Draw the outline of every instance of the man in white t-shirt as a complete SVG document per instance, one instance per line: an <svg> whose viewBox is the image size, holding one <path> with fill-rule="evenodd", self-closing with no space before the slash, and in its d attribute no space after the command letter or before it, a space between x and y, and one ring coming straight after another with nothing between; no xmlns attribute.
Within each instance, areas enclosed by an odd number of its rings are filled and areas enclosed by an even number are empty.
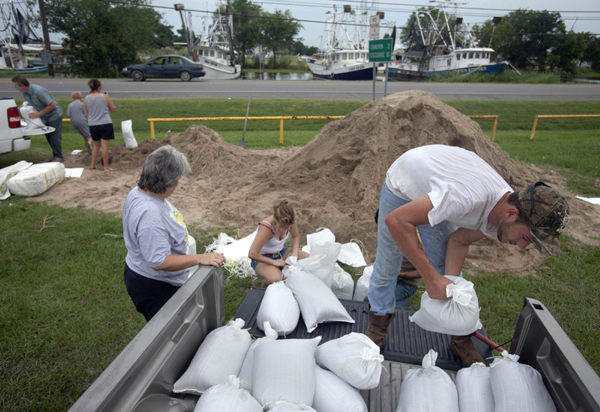
<svg viewBox="0 0 600 412"><path fill-rule="evenodd" d="M380 195L377 254L368 294L370 304L368 336L383 349L386 342L389 325L394 317L396 279L404 256L413 264L423 279L429 296L434 299L446 299L446 286L452 282L442 275L459 276L470 245L486 236L496 236L502 242L516 245L523 249L533 242L539 250L556 255L558 251L558 236L568 222L569 208L565 198L542 182L537 182L521 192L515 192L493 168L473 152L457 147L441 145L429 145L409 150L396 160L389 169ZM465 367L482 359L468 336L458 337L452 336L451 349L462 360ZM417 226L421 240L417 237Z"/></svg>

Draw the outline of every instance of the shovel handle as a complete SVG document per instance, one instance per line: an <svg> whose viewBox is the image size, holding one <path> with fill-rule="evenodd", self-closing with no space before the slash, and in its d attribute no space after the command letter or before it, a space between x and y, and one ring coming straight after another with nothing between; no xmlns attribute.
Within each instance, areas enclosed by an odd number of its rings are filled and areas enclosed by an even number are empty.
<svg viewBox="0 0 600 412"><path fill-rule="evenodd" d="M242 141L244 141L245 134L248 117L250 104L250 99L249 97L248 103L246 115L245 120L244 126L243 133Z"/></svg>

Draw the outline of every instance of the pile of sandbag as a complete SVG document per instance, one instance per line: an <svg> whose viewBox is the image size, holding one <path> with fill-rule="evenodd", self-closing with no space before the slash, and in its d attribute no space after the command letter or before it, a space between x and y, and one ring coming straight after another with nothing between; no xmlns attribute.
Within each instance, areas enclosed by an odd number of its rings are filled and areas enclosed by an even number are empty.
<svg viewBox="0 0 600 412"><path fill-rule="evenodd" d="M249 332L243 329L244 323L243 319L236 319L210 333L201 345L184 374L174 383L173 392L201 395L194 412L206 411L233 412L241 411L256 412L267 410L278 412L290 411L347 412L367 412L367 407L358 389L371 389L378 386L382 368L383 356L379 354L379 348L366 335L355 333L328 342L318 347L321 338L307 339L278 339L278 334L267 321L262 326L266 336L253 342Z"/></svg>

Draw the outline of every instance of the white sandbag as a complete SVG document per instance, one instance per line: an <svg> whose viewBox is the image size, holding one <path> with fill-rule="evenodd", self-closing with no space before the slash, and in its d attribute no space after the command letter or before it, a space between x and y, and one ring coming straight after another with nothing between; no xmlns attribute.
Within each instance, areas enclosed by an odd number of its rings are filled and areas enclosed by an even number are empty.
<svg viewBox="0 0 600 412"><path fill-rule="evenodd" d="M134 149L138 146L136 138L134 136L132 129L132 120L126 120L121 122L121 129L126 148L129 149Z"/></svg>
<svg viewBox="0 0 600 412"><path fill-rule="evenodd" d="M247 391L240 388L240 381L235 376L230 375L226 383L213 386L207 390L200 398L193 412L258 412L262 409L260 403Z"/></svg>
<svg viewBox="0 0 600 412"><path fill-rule="evenodd" d="M286 282L287 287L291 289L299 307L308 332L312 332L320 323L327 322L340 322L355 323L355 322L340 302L329 288L319 279L312 275L292 267L293 271L290 274Z"/></svg>
<svg viewBox="0 0 600 412"><path fill-rule="evenodd" d="M197 253L197 244L195 239L192 235L188 233L187 240L187 249L186 254L189 255L193 255ZM196 265L189 268L188 277L188 279L194 274L197 269L199 269L199 265Z"/></svg>
<svg viewBox="0 0 600 412"><path fill-rule="evenodd" d="M311 243L311 255L324 255L320 262L320 264L310 270L305 270L305 272L312 274L320 279L331 289L335 272L335 264L341 250L341 244L339 243L325 242L327 243Z"/></svg>
<svg viewBox="0 0 600 412"><path fill-rule="evenodd" d="M315 352L315 358L318 365L329 370L354 387L358 389L363 389L367 390L375 388L379 385L384 357L380 353L380 348L368 337L365 334L353 332L340 338L331 340L320 345Z"/></svg>
<svg viewBox="0 0 600 412"><path fill-rule="evenodd" d="M318 412L309 406L301 404L293 404L288 402L282 401L276 401L271 404L269 410L272 412L290 412L301 411Z"/></svg>
<svg viewBox="0 0 600 412"><path fill-rule="evenodd" d="M46 163L36 164L26 169L21 171L7 181L7 186L11 194L25 196L34 196L42 194L56 184L62 181L65 175L65 168L63 164L59 162Z"/></svg>
<svg viewBox="0 0 600 412"><path fill-rule="evenodd" d="M557 410L555 405L543 382L541 374L529 365L518 363L519 355L511 355L504 351L501 359L496 359L492 364L490 370L490 379L495 402L495 412L556 412Z"/></svg>
<svg viewBox="0 0 600 412"><path fill-rule="evenodd" d="M26 161L20 161L12 165L1 169L0 170L0 200L4 200L8 198L11 194L8 188L7 183L9 179L13 177L20 172L28 168L34 164Z"/></svg>
<svg viewBox="0 0 600 412"><path fill-rule="evenodd" d="M267 287L260 306L257 316L257 322L261 331L266 321L281 336L286 336L295 330L299 321L300 313L300 309L298 304L291 289L288 288L283 281L272 283Z"/></svg>
<svg viewBox="0 0 600 412"><path fill-rule="evenodd" d="M368 412L367 405L357 389L351 386L332 372L325 370L318 366L315 366L316 382L316 388L312 406L319 412Z"/></svg>
<svg viewBox="0 0 600 412"><path fill-rule="evenodd" d="M461 277L445 276L455 283L446 286L446 292L448 299L433 299L429 298L428 293L424 292L422 296L420 309L413 315L408 318L422 328L429 331L460 336L465 336L483 327L479 319L479 309L478 300L473 283Z"/></svg>
<svg viewBox="0 0 600 412"><path fill-rule="evenodd" d="M422 368L408 370L405 375L401 387L398 406L395 412L459 412L458 399L456 387L449 375L441 369L435 365L438 354L434 350L430 350L423 359L422 364Z"/></svg>
<svg viewBox="0 0 600 412"><path fill-rule="evenodd" d="M490 378L490 370L484 363L473 363L470 367L460 369L456 376L456 386L458 394L459 406L460 412L495 412L494 398Z"/></svg>
<svg viewBox="0 0 600 412"><path fill-rule="evenodd" d="M353 267L359 267L366 266L366 261L365 261L361 250L358 244L353 242L342 244L342 248L338 257L338 261Z"/></svg>
<svg viewBox="0 0 600 412"><path fill-rule="evenodd" d="M366 297L367 297L370 283L370 281L374 265L365 267L361 276L357 281L356 286L353 297L353 300L363 302Z"/></svg>
<svg viewBox="0 0 600 412"><path fill-rule="evenodd" d="M336 263L334 266L335 271L331 288L335 296L339 299L352 300L354 287L354 281L352 277L349 273L345 271Z"/></svg>
<svg viewBox="0 0 600 412"><path fill-rule="evenodd" d="M265 336L254 341L248 350L239 374L239 378L241 382L242 387L250 391L252 390L252 375L254 360L254 351L257 346L265 343L275 341L278 337L278 333L272 329L268 321L263 324L261 328L265 332Z"/></svg>
<svg viewBox="0 0 600 412"><path fill-rule="evenodd" d="M31 106L24 104L27 102L24 102L23 106L19 108L20 114L25 120L27 124L26 129L31 129L42 128L46 126L41 118L30 118L30 114L36 110Z"/></svg>
<svg viewBox="0 0 600 412"><path fill-rule="evenodd" d="M291 270L294 270L290 267L295 267L307 273L310 273L314 270L320 267L322 260L327 256L323 255L317 255L313 254L306 258L299 260L297 257L291 256L288 257L285 262L287 266L283 268L282 272L283 274L283 279L287 279L288 276Z"/></svg>
<svg viewBox="0 0 600 412"><path fill-rule="evenodd" d="M294 404L312 405L315 389L315 367L314 352L322 337L311 339L293 339L279 340L262 344L256 347L254 353L253 380L253 396L268 410L272 401L284 401Z"/></svg>
<svg viewBox="0 0 600 412"><path fill-rule="evenodd" d="M184 374L174 384L173 392L178 393L201 394L211 387L226 382L229 375L238 375L247 352L252 342L251 337L247 330L242 330L245 322L239 318L230 322L225 326L215 329L207 335Z"/></svg>
<svg viewBox="0 0 600 412"><path fill-rule="evenodd" d="M314 243L334 243L336 239L335 236L331 230L327 228L318 228L317 231L311 234L307 234L307 245L310 245Z"/></svg>

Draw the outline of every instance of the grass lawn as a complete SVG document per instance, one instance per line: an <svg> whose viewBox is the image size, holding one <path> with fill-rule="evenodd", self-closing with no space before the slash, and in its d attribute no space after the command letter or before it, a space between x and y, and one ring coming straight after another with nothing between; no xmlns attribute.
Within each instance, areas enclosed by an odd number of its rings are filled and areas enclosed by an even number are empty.
<svg viewBox="0 0 600 412"><path fill-rule="evenodd" d="M80 208L66 209L13 197L0 203L0 223L3 263L0 267L0 368L0 411L52 411L68 409L145 324L143 317L136 312L123 285L122 274L125 251L122 236L121 219L117 216ZM600 293L600 248L590 247L568 238L563 240L563 255L558 259L550 257L535 276L521 277L498 273L473 273L466 276L475 283L482 308L481 317L489 336L498 343L510 340L524 297L535 297L547 306L591 365L600 373L599 319L597 312ZM515 159L558 168L568 176L570 184L582 195L600 196L598 158L600 147L600 121L540 121L534 142L529 140L534 114L570 113L585 114L600 113L600 102L487 102L449 101L451 105L466 114L500 114L496 141ZM114 102L120 110L113 117L114 124L131 118L137 140L149 138L148 117L245 116L246 99L181 99L147 100L119 99ZM252 100L251 115L346 115L366 102L283 100ZM279 147L279 122L248 122L246 137L251 148ZM304 145L316 135L324 121L286 121L284 133L285 145ZM45 138L34 138L32 150L0 156L0 169L20 160L41 161L51 156ZM252 281L225 276L226 319L233 315ZM228 142L238 144L244 122L214 122L207 125L222 134ZM65 152L84 146L82 140L70 125L64 126L63 147ZM200 230L192 225L191 231L197 240L199 252L223 229ZM162 138L167 130L182 132L187 126L183 122L157 125L158 138ZM490 136L492 122L480 121L484 131ZM419 306L419 293L411 299L414 306ZM124 142L118 132L115 144Z"/></svg>

